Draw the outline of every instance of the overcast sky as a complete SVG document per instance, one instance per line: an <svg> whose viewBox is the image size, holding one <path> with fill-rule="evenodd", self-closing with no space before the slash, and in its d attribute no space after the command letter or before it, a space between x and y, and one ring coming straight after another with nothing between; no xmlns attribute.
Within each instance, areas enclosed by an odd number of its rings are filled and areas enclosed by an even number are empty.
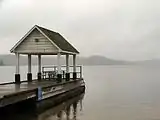
<svg viewBox="0 0 160 120"><path fill-rule="evenodd" d="M160 0L0 0L0 54L10 53L8 52L16 42L32 27L36 24L51 29L60 33L80 51L82 56L98 55L102 55L110 58L126 60L132 60L155 59L160 59Z"/></svg>

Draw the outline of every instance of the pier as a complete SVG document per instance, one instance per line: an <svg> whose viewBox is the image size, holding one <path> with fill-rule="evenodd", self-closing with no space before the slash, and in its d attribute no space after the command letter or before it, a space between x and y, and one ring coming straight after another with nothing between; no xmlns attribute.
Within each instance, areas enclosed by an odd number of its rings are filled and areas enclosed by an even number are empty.
<svg viewBox="0 0 160 120"><path fill-rule="evenodd" d="M82 70L82 66L77 66L76 63L76 57L79 52L62 36L58 33L48 29L35 25L25 36L20 39L10 51L15 54L16 58L16 65L15 78L14 82L8 83L0 84L0 107L3 107L14 104L31 99L36 102L38 103L49 98L54 97L58 97L60 98L58 99L63 99L64 96L69 97L74 95L73 91L79 92L84 92L85 88L85 84L83 78ZM28 68L27 79L26 81L22 80L21 81L20 68L20 55L27 55L28 57ZM43 66L42 65L42 55L56 55L57 57L57 65ZM38 64L37 62L38 69L37 74L37 78L35 79L32 78L32 57L33 55L38 57ZM62 56L65 56L66 60L66 64L62 66L61 59ZM72 56L72 65L69 65L69 57ZM64 93L63 97L59 97Z"/></svg>
<svg viewBox="0 0 160 120"><path fill-rule="evenodd" d="M0 112L0 119L5 120L31 120L29 119L38 120L43 120L52 117L56 119L61 118L61 119L65 117L72 119L76 118L79 113L82 112L83 106L82 107L82 102L84 95L85 94L79 94L71 98L66 100L62 103L58 103L56 106L52 105L51 104L49 108L39 108L38 110L30 107L29 109L25 109L21 110L21 112L15 110L8 110L6 109ZM61 114L64 113L66 114ZM22 105L21 107L23 107ZM73 108L75 109L72 109Z"/></svg>

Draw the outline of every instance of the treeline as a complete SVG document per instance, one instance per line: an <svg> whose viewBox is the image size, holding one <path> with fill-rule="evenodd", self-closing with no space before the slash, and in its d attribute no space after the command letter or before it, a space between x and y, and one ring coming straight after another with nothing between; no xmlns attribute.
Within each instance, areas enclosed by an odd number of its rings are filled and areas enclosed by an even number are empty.
<svg viewBox="0 0 160 120"><path fill-rule="evenodd" d="M3 60L0 60L0 66L3 66L4 64Z"/></svg>
<svg viewBox="0 0 160 120"><path fill-rule="evenodd" d="M78 56L77 59L77 64L82 65L125 65L130 64L130 62L117 60L110 59L103 56L100 56L96 55L94 56L86 57ZM2 65L9 66L16 65L16 59L15 55L11 55L10 54L6 55L0 55L0 63L1 67ZM57 56L42 56L42 64L45 65L56 65L57 63ZM28 64L28 60L27 56L20 56L20 65L26 65ZM33 56L32 59L32 65L37 65L37 60L38 62L37 56ZM65 56L62 56L61 61L61 63L65 65ZM69 62L71 63L69 63L71 66L72 62L72 57L71 55Z"/></svg>

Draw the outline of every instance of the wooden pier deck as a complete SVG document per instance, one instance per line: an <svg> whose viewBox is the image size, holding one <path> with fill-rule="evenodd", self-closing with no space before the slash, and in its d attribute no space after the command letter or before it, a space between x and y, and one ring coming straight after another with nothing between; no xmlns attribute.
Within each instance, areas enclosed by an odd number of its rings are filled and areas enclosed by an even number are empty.
<svg viewBox="0 0 160 120"><path fill-rule="evenodd" d="M38 88L39 86L44 87L50 85L52 85L57 84L55 82L51 81L42 81L40 82L36 80L35 80L31 82L30 83L26 81L22 82L21 84L9 83L4 84L0 84L0 98L1 98L8 95L15 94L21 92L28 91Z"/></svg>
<svg viewBox="0 0 160 120"><path fill-rule="evenodd" d="M62 82L60 83L56 83L55 81L49 80L51 81L44 80L40 80L42 81L35 80L31 82L23 82L20 84L10 83L4 84L0 84L0 107L7 106L5 105L13 104L20 101L26 100L32 98L37 98L37 101L42 99L42 100L59 94L64 93L71 90L72 89L74 89L82 85L83 85L84 82L83 79L80 79L74 80L73 79L69 81L62 80ZM42 95L40 99L38 98L38 94L37 92L38 88L41 88L41 93Z"/></svg>

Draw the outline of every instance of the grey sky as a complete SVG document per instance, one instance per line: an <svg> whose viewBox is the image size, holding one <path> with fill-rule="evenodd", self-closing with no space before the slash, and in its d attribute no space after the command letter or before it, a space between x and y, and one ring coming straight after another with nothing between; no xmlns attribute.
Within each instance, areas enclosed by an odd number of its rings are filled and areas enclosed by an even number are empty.
<svg viewBox="0 0 160 120"><path fill-rule="evenodd" d="M31 27L35 24L46 27L59 32L70 42L76 47L80 50L82 56L87 56L97 54L116 59L133 60L151 59L160 58L160 0L4 0L0 0L0 54L8 53L11 48Z"/></svg>

